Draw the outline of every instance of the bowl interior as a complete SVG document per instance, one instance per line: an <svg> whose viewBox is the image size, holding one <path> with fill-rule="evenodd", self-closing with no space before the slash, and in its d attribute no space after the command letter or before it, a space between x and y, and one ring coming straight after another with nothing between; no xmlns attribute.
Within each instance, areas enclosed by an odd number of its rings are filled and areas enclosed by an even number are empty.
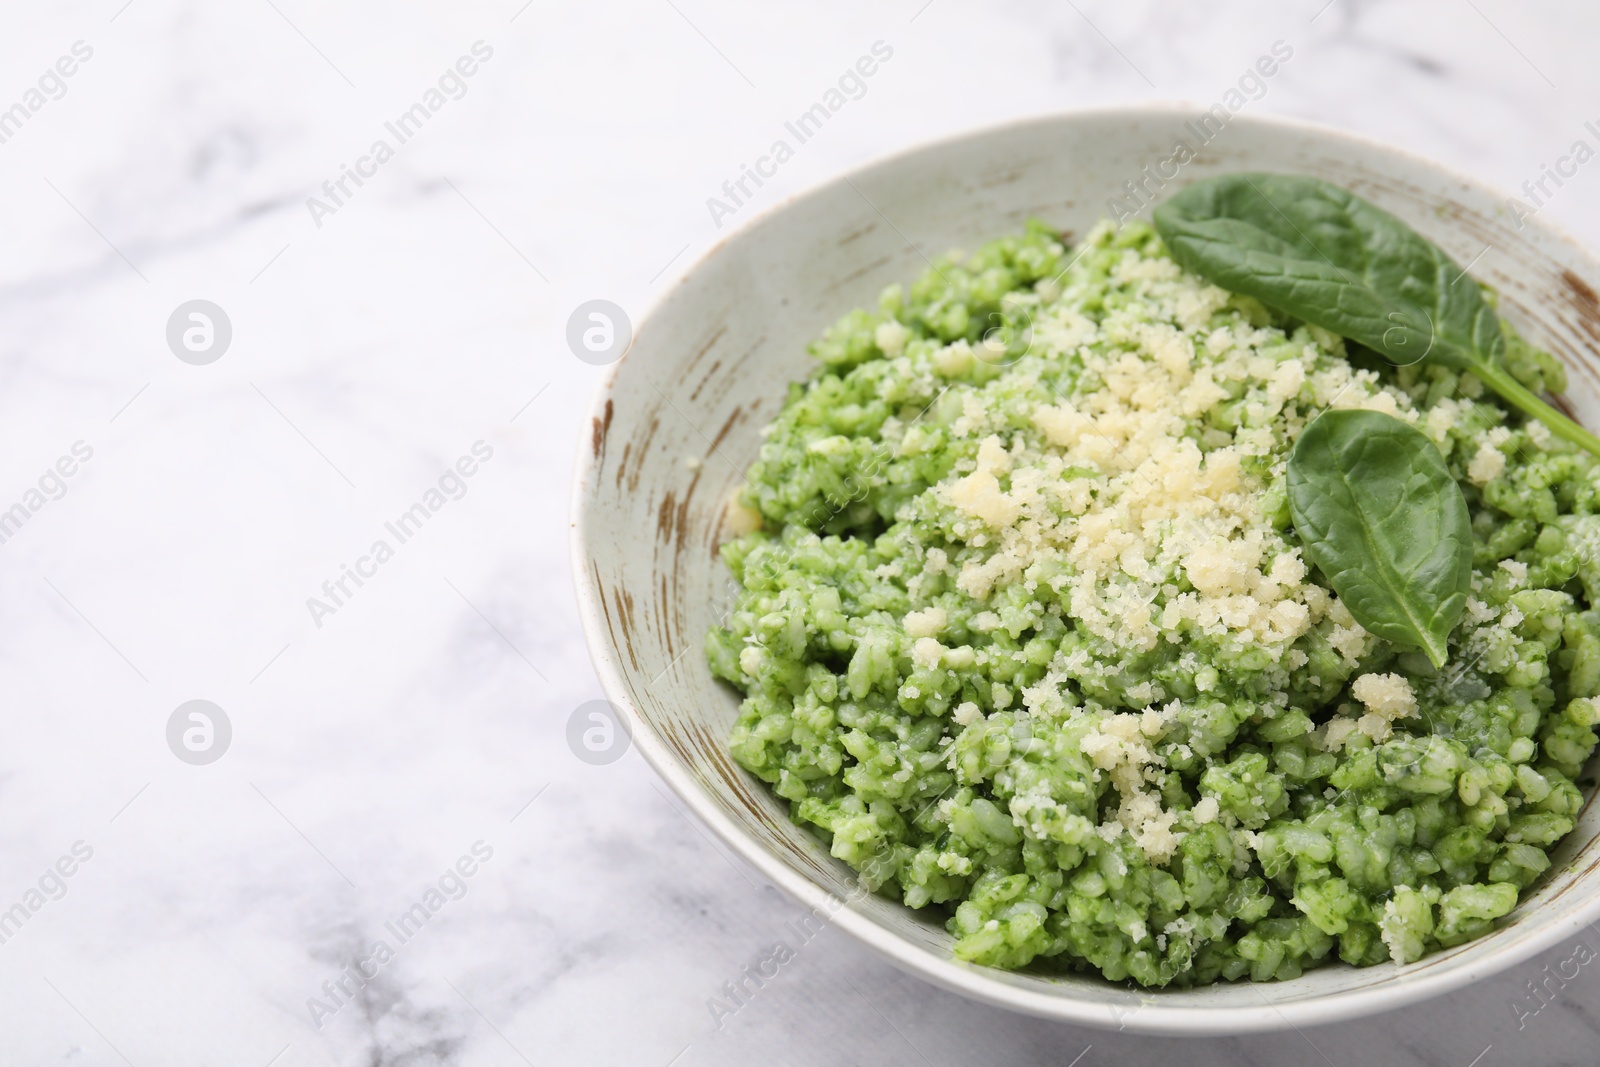
<svg viewBox="0 0 1600 1067"><path fill-rule="evenodd" d="M1535 218L1520 228L1500 195L1427 162L1385 146L1306 126L1236 117L1208 144L1200 142L1189 110L1141 109L1072 114L980 132L889 159L783 205L727 239L660 302L603 388L577 475L574 549L585 627L610 699L629 710L636 743L697 813L773 880L909 969L956 990L1033 1013L1097 1025L1157 1032L1233 1032L1330 1021L1434 995L1530 956L1571 934L1600 913L1600 817L1590 804L1542 886L1492 935L1403 968L1327 966L1289 982L1138 994L1093 977L1047 978L959 965L940 923L857 889L852 872L788 817L785 803L731 761L724 746L739 698L709 675L701 650L704 635L730 602L731 580L716 551L728 535L723 510L757 452L760 427L777 413L788 384L810 374L805 345L846 310L871 304L882 286L920 274L934 255L1018 230L1030 216L1078 235L1121 207L1145 205L1202 176L1245 169L1308 173L1348 187L1404 218L1501 292L1501 308L1527 336L1566 361L1572 382L1566 399L1583 422L1600 425L1600 366L1590 348L1600 337L1600 271L1591 255ZM1198 153L1174 178L1162 179L1179 141Z"/></svg>

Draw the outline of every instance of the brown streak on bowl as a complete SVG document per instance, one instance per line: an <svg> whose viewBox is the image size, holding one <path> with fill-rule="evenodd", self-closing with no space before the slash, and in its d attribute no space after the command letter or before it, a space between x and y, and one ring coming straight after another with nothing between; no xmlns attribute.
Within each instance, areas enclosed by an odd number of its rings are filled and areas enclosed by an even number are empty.
<svg viewBox="0 0 1600 1067"><path fill-rule="evenodd" d="M734 373L727 372L707 380L716 382L716 387L708 399L713 399L717 402L708 406L717 407L725 400L734 384ZM767 336L761 335L733 358L732 363L736 366L752 358L765 344ZM744 404L751 410L759 404L759 399L745 398Z"/></svg>
<svg viewBox="0 0 1600 1067"><path fill-rule="evenodd" d="M684 369L683 377L687 379L688 375L727 332L728 328L725 322L718 318L716 327L710 335L699 347L692 358Z"/></svg>
<svg viewBox="0 0 1600 1067"><path fill-rule="evenodd" d="M622 485L628 463L632 450L632 442L625 442L623 452L615 469L614 480L616 487L620 490Z"/></svg>
<svg viewBox="0 0 1600 1067"><path fill-rule="evenodd" d="M614 592L608 599L609 589L599 572L598 564L592 565L598 603L602 611L604 620L614 645L620 645L626 652L634 670L640 670L640 663L635 651L631 634L626 626L618 627L616 618L611 611L612 602L616 600Z"/></svg>
<svg viewBox="0 0 1600 1067"><path fill-rule="evenodd" d="M976 188L981 189L992 189L1015 183L1023 178L1032 161L1021 164L1011 166L994 174L981 177Z"/></svg>
<svg viewBox="0 0 1600 1067"><path fill-rule="evenodd" d="M608 397L605 402L603 420L600 416L592 418L593 427L592 440L592 447L594 456L597 460L601 458L604 448L605 441L612 422L614 411L614 402Z"/></svg>
<svg viewBox="0 0 1600 1067"><path fill-rule="evenodd" d="M673 531L675 511L675 494L669 490L663 496L657 510L656 530L662 540L670 540Z"/></svg>
<svg viewBox="0 0 1600 1067"><path fill-rule="evenodd" d="M675 547L674 576L675 580L679 558L688 544L690 535L689 520L689 509L700 480L700 471L695 471L681 501L677 508L674 521Z"/></svg>
<svg viewBox="0 0 1600 1067"><path fill-rule="evenodd" d="M743 414L743 406L735 406L711 442L709 450L706 455L708 459L720 446L727 437L729 433L740 420Z"/></svg>
<svg viewBox="0 0 1600 1067"><path fill-rule="evenodd" d="M667 573L663 573L660 577L659 597L656 606L655 617L657 621L658 631L661 635L664 649L669 659L669 663L677 660L678 654L675 642L673 599L669 592L669 581Z"/></svg>
<svg viewBox="0 0 1600 1067"><path fill-rule="evenodd" d="M1600 298L1594 289L1580 277L1570 270L1563 270L1561 276L1568 302L1578 314L1579 325L1590 338L1600 342Z"/></svg>
<svg viewBox="0 0 1600 1067"><path fill-rule="evenodd" d="M620 586L612 591L612 599L620 621L625 647L635 671L642 669L633 642L635 626L634 614L635 604L632 594Z"/></svg>
<svg viewBox="0 0 1600 1067"><path fill-rule="evenodd" d="M628 475L628 491L637 492L641 475L645 465L642 459L649 454L651 443L660 427L660 417L658 404L645 427L642 439L638 441L640 461L633 466Z"/></svg>
<svg viewBox="0 0 1600 1067"><path fill-rule="evenodd" d="M877 227L877 221L872 221L847 233L838 240L837 246L842 247L874 231Z"/></svg>
<svg viewBox="0 0 1600 1067"><path fill-rule="evenodd" d="M721 360L715 360L707 370L705 374L690 393L690 400L694 401L699 399L701 391L715 376L722 365Z"/></svg>
<svg viewBox="0 0 1600 1067"><path fill-rule="evenodd" d="M826 287L825 292L832 292L893 263L900 254L879 258L836 280Z"/></svg>

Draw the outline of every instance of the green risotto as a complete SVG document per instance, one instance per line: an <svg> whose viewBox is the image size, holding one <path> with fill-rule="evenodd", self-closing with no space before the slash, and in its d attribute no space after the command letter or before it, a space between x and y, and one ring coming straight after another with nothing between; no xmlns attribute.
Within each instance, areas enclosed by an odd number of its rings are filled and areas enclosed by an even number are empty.
<svg viewBox="0 0 1600 1067"><path fill-rule="evenodd" d="M1145 986L1291 978L1334 957L1355 965L1408 961L1486 933L1542 874L1583 804L1578 781L1600 721L1600 462L1504 406L1475 376L1440 366L1394 367L1370 351L1180 270L1149 225L1099 226L1075 248L1037 222L1022 235L941 260L907 289L891 285L873 310L853 310L812 345L816 374L791 389L729 518L743 532L722 549L739 589L725 624L706 639L711 670L745 694L730 749L875 890L943 919L961 959L997 967L1096 972ZM1435 444L1470 509L1471 586L1444 665L1363 629L1308 558L1291 519L1285 474L1291 448L1312 418L1336 408L1378 411L1409 424ZM1507 331L1504 367L1533 392L1564 388L1560 365Z"/></svg>

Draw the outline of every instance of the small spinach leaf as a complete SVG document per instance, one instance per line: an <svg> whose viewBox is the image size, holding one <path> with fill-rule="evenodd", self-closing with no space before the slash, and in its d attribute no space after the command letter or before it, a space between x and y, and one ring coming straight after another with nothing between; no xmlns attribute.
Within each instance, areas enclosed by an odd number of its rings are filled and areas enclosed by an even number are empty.
<svg viewBox="0 0 1600 1067"><path fill-rule="evenodd" d="M1420 431L1389 415L1367 410L1346 409L1326 411L1303 430L1288 460L1287 485L1291 516L1307 557L1319 568L1352 615L1369 632L1394 642L1421 648L1437 668L1445 663L1449 636L1462 615L1470 585L1472 538L1466 501L1436 446Z"/></svg>
<svg viewBox="0 0 1600 1067"><path fill-rule="evenodd" d="M1346 189L1309 176L1239 173L1198 180L1156 209L1154 223L1175 261L1221 287L1255 297L1270 306L1370 347L1400 366L1428 361L1471 372L1509 403L1547 425L1554 433L1600 456L1600 439L1551 407L1510 374L1501 361L1506 342L1503 326L1478 284L1443 251L1399 219Z"/></svg>

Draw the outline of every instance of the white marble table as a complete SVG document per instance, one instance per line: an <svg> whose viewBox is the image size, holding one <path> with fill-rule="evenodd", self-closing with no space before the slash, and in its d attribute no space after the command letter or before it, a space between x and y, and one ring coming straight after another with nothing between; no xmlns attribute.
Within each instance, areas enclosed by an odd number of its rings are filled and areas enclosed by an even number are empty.
<svg viewBox="0 0 1600 1067"><path fill-rule="evenodd" d="M900 974L830 930L718 1030L706 1001L778 936L796 908L686 820L635 752L606 767L576 760L564 740L570 712L598 693L576 626L564 518L572 453L598 371L567 351L564 324L577 303L601 297L637 311L720 236L705 202L878 40L893 60L745 206L751 211L857 163L934 135L1072 106L1151 98L1214 102L1275 39L1295 52L1252 110L1316 119L1401 143L1513 190L1584 135L1600 78L1589 53L1600 15L1578 0L1524 7L1502 0L1193 4L971 0L749 4L722 0L315 4L305 0L65 0L0 15L0 119L0 688L6 695L0 765L0 1064L189 1065L666 1064L1281 1063L1475 1065L1594 1062L1600 981L1586 969L1519 1029L1514 1005L1548 958L1403 1014L1323 1029L1200 1044L1069 1029L962 1001ZM176 707L196 698L216 703L232 727L222 758L201 766L175 757L166 730ZM166 339L175 308L211 300L232 324L230 346L210 363L180 361ZM1544 208L1592 244L1600 243L1600 175L1580 171ZM439 480L482 441L469 478ZM403 143L386 128L421 102ZM422 502L403 542L386 527Z"/></svg>

